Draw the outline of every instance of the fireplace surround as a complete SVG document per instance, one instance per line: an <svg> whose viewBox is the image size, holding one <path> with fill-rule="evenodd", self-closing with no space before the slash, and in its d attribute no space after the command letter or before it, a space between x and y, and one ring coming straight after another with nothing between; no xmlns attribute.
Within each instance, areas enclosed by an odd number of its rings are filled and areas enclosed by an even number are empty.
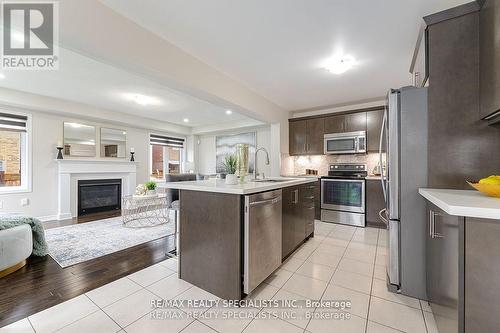
<svg viewBox="0 0 500 333"><path fill-rule="evenodd" d="M61 160L55 160L58 166L58 210L57 215L53 219L62 220L78 216L78 181L83 180L121 179L121 191L122 196L131 195L134 193L136 185L136 178L137 162L133 162L123 159L109 160L111 159L65 159Z"/></svg>

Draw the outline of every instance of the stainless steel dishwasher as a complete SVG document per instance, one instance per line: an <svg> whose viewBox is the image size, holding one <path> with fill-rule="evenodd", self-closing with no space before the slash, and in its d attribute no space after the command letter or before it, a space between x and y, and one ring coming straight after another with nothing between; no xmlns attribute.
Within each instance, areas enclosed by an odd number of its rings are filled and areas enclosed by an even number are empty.
<svg viewBox="0 0 500 333"><path fill-rule="evenodd" d="M253 290L281 265L282 243L282 189L254 194L245 196L244 219L244 293L248 294Z"/></svg>

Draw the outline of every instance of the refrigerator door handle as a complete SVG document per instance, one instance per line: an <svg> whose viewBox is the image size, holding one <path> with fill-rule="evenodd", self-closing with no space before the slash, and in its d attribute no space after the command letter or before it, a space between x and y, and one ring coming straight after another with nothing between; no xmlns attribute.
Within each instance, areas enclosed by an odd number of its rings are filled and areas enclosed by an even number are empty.
<svg viewBox="0 0 500 333"><path fill-rule="evenodd" d="M379 141L379 164L381 176L381 183L385 202L387 203L387 193L385 179L383 179L387 176L384 174L382 149L383 143L384 134L386 129L387 115L387 109L385 109L382 124L380 136Z"/></svg>
<svg viewBox="0 0 500 333"><path fill-rule="evenodd" d="M386 217L384 217L384 215L388 216L386 214L386 210L385 208L380 211L379 212L379 216L383 223L385 223L385 224L387 227L389 222Z"/></svg>

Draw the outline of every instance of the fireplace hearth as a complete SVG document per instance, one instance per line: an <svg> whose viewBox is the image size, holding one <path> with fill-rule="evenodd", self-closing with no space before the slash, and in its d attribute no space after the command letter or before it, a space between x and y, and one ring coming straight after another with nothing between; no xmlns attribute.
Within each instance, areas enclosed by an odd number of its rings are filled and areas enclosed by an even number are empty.
<svg viewBox="0 0 500 333"><path fill-rule="evenodd" d="M122 179L96 179L94 180L78 180L78 216L83 216L89 214L101 212L121 210L122 183Z"/></svg>

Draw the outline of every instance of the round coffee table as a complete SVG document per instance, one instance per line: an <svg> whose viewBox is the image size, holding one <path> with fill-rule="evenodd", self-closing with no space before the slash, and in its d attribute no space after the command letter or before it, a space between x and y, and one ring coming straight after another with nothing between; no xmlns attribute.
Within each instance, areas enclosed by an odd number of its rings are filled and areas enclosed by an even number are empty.
<svg viewBox="0 0 500 333"><path fill-rule="evenodd" d="M169 209L167 205L167 198L165 194L160 194L152 196L139 196L131 195L122 197L122 220L125 227L151 227L168 223L169 221Z"/></svg>

